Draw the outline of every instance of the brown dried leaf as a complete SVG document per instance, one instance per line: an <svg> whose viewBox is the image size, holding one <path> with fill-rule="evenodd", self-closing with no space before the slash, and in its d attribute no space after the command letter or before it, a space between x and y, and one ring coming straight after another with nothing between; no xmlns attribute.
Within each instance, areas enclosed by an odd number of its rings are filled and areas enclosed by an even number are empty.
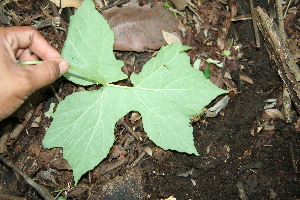
<svg viewBox="0 0 300 200"><path fill-rule="evenodd" d="M282 113L277 109L268 109L264 111L270 116L270 117L274 119L278 118L284 120L285 119Z"/></svg>
<svg viewBox="0 0 300 200"><path fill-rule="evenodd" d="M76 8L80 6L81 5L83 1L81 0L49 0L52 2L57 6L61 8L70 7L76 7Z"/></svg>
<svg viewBox="0 0 300 200"><path fill-rule="evenodd" d="M177 43L181 43L181 40L174 34L167 32L163 30L162 31L163 37L167 43L168 44Z"/></svg>
<svg viewBox="0 0 300 200"><path fill-rule="evenodd" d="M175 6L177 10L184 10L186 6L187 8L188 4L186 1L187 0L170 0Z"/></svg>
<svg viewBox="0 0 300 200"><path fill-rule="evenodd" d="M246 76L242 75L241 74L240 79L251 84L254 84L253 80L250 78Z"/></svg>
<svg viewBox="0 0 300 200"><path fill-rule="evenodd" d="M180 38L180 33L178 29L178 23L174 14L164 7L162 3L158 3L152 7L148 5L142 7L135 5L130 5L126 7L118 8L113 8L103 12L104 17L106 18L114 33L115 37L114 49L124 51L133 51L142 52L150 49L153 50L160 48L162 46L167 44L163 37L162 30L172 33L176 35Z"/></svg>

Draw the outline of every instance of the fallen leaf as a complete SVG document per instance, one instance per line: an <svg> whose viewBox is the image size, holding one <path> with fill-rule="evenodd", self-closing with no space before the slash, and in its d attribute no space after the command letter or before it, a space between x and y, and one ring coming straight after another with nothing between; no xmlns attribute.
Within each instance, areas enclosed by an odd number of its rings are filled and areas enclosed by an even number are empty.
<svg viewBox="0 0 300 200"><path fill-rule="evenodd" d="M163 37L162 30L164 30L170 33L174 33L178 37L180 38L180 32L178 29L178 22L174 14L163 6L163 3L158 3L152 7L148 5L141 7L138 5L131 5L126 7L118 8L113 8L103 12L104 16L107 20L114 33L115 37L114 49L124 51L133 51L142 52L150 49L153 50L158 49L162 46L167 44Z"/></svg>
<svg viewBox="0 0 300 200"><path fill-rule="evenodd" d="M75 7L75 8L79 7L82 3L84 1L80 0L49 0L52 2L58 7L62 8L69 7Z"/></svg>
<svg viewBox="0 0 300 200"><path fill-rule="evenodd" d="M208 117L215 117L220 111L226 107L228 103L230 98L229 97L227 94L226 96L225 96L218 102L212 107L208 109L205 113L205 116Z"/></svg>
<svg viewBox="0 0 300 200"><path fill-rule="evenodd" d="M241 74L240 79L248 83L253 84L254 84L253 80L250 78L246 76L242 75Z"/></svg>
<svg viewBox="0 0 300 200"><path fill-rule="evenodd" d="M134 112L131 114L130 121L133 122L134 122L140 119L141 117L141 116L138 112Z"/></svg>
<svg viewBox="0 0 300 200"><path fill-rule="evenodd" d="M175 35L171 33L167 32L163 30L162 31L163 37L167 43L168 44L177 43L181 43L181 40Z"/></svg>
<svg viewBox="0 0 300 200"><path fill-rule="evenodd" d="M188 6L188 5L186 1L187 0L170 0L175 6L177 10L181 10L179 11L186 9L184 8Z"/></svg>
<svg viewBox="0 0 300 200"><path fill-rule="evenodd" d="M160 199L163 200L176 200L176 199L173 195L165 199Z"/></svg>
<svg viewBox="0 0 300 200"><path fill-rule="evenodd" d="M268 109L264 111L270 116L270 117L274 119L278 118L284 120L285 120L285 119L282 113L277 109Z"/></svg>
<svg viewBox="0 0 300 200"><path fill-rule="evenodd" d="M145 147L143 150L150 156L152 157L153 153L151 148L149 147Z"/></svg>

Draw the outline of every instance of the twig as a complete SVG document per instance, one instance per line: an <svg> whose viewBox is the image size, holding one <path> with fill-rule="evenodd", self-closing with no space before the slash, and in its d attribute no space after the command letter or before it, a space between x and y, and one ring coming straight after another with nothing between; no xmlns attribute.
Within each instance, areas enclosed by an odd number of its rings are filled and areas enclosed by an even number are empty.
<svg viewBox="0 0 300 200"><path fill-rule="evenodd" d="M256 13L258 20L257 19L258 26L260 30L263 35L266 42L266 46L269 50L271 58L273 59L276 64L278 68L278 73L288 89L288 91L298 113L300 113L300 70L295 62L287 45L282 37L283 37L277 26L263 10L259 7L256 8Z"/></svg>
<svg viewBox="0 0 300 200"><path fill-rule="evenodd" d="M59 103L60 102L63 100L61 97L59 97L55 90L53 86L51 84L51 88L55 96Z"/></svg>
<svg viewBox="0 0 300 200"><path fill-rule="evenodd" d="M15 142L25 127L32 116L34 112L34 109L33 108L29 110L25 116L24 119L21 124L19 124L14 128L10 134L9 141L13 143Z"/></svg>
<svg viewBox="0 0 300 200"><path fill-rule="evenodd" d="M53 17L52 19L43 21L39 23L33 25L31 26L39 30L47 27L52 26L57 29L64 31L65 31L67 30L61 27L59 27L60 25L60 17Z"/></svg>
<svg viewBox="0 0 300 200"><path fill-rule="evenodd" d="M202 19L198 12L195 8L196 8L190 0L185 1L188 3L188 8L195 14L199 21L203 24L204 22L203 17Z"/></svg>
<svg viewBox="0 0 300 200"><path fill-rule="evenodd" d="M285 43L286 41L286 36L284 28L284 20L283 15L282 4L282 0L277 0L275 1L277 13L278 19L278 26L279 30L282 35L282 39L283 39Z"/></svg>
<svg viewBox="0 0 300 200"><path fill-rule="evenodd" d="M284 84L283 87L283 104L285 119L286 123L290 123L292 120L292 105L291 98L289 94L288 89Z"/></svg>
<svg viewBox="0 0 300 200"><path fill-rule="evenodd" d="M6 152L7 152L7 147L6 143L9 137L10 133L11 132L13 127L12 128L12 124L10 124L6 126L3 131L2 135L0 139L0 154L2 154Z"/></svg>
<svg viewBox="0 0 300 200"><path fill-rule="evenodd" d="M100 12L116 6L120 6L129 2L131 0L121 0L119 1L114 3L110 5L102 7L98 6L100 7L97 7L98 11L100 11Z"/></svg>
<svg viewBox="0 0 300 200"><path fill-rule="evenodd" d="M114 160L116 161L103 163L99 166L99 169L97 169L97 173L102 175L105 174L126 164L128 160L128 158L124 157L125 158Z"/></svg>
<svg viewBox="0 0 300 200"><path fill-rule="evenodd" d="M261 45L260 44L259 33L257 25L257 20L254 9L253 0L249 0L250 9L252 17L253 26L255 37L256 44L257 48L260 48Z"/></svg>
<svg viewBox="0 0 300 200"><path fill-rule="evenodd" d="M136 160L132 163L131 163L130 167L132 168L137 165L140 161L146 154L146 152L144 151L142 151Z"/></svg>
<svg viewBox="0 0 300 200"><path fill-rule="evenodd" d="M18 173L23 177L26 182L30 185L46 200L54 200L54 196L43 186L38 184L32 179L22 171L13 164L13 163L1 156L0 157L0 161L1 161Z"/></svg>
<svg viewBox="0 0 300 200"><path fill-rule="evenodd" d="M284 25L284 20L281 0L277 0L275 1L277 13L278 19L278 26L281 37L284 43L286 44L287 40ZM291 106L291 99L289 95L288 89L284 86L283 95L283 102L285 118L287 120L284 120L288 123L292 121Z"/></svg>
<svg viewBox="0 0 300 200"><path fill-rule="evenodd" d="M289 8L291 4L292 0L289 0L289 2L285 10L285 12L283 18L285 18Z"/></svg>
<svg viewBox="0 0 300 200"><path fill-rule="evenodd" d="M140 141L140 139L138 135L127 125L123 117L120 121L121 123L129 133L133 136L134 136L134 138L138 141Z"/></svg>

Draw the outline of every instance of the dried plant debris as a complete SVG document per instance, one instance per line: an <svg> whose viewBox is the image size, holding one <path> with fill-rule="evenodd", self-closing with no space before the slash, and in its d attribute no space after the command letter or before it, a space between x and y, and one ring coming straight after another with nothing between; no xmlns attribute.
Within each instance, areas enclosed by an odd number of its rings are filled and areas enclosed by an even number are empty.
<svg viewBox="0 0 300 200"><path fill-rule="evenodd" d="M114 50L142 52L148 50L154 50L158 49L162 46L167 44L163 37L162 30L174 34L180 38L180 33L178 29L178 23L175 15L163 6L163 3L159 3L151 7L151 5L140 6L136 4L128 4L128 6L120 8L116 7L103 12L104 17L107 19L115 35Z"/></svg>

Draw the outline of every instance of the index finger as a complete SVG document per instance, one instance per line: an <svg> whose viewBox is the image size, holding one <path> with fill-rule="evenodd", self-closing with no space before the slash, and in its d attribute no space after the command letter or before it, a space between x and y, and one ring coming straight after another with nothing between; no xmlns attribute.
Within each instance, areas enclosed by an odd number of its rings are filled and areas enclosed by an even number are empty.
<svg viewBox="0 0 300 200"><path fill-rule="evenodd" d="M5 28L3 29L5 36L6 40L14 51L16 53L18 49L24 49L28 48L29 49L35 54L39 57L44 60L56 58L62 58L58 51L51 46L46 40L35 28L31 27L27 27L23 26L25 27L11 27Z"/></svg>

